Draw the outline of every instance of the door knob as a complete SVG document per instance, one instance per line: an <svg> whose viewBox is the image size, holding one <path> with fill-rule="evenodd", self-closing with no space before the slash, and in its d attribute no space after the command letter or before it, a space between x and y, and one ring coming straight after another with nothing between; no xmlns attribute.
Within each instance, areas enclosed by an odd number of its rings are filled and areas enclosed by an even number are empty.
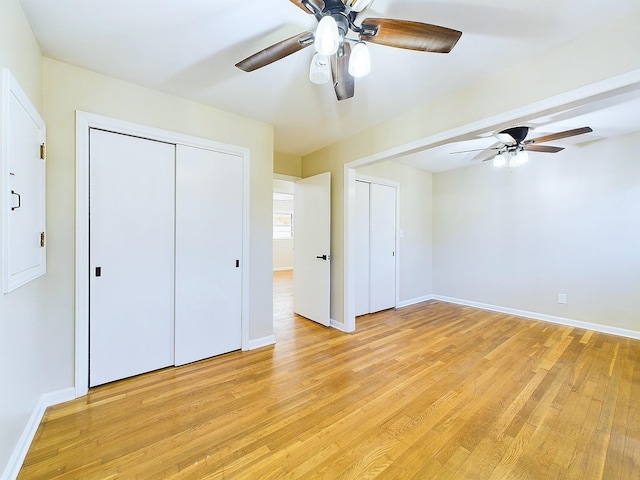
<svg viewBox="0 0 640 480"><path fill-rule="evenodd" d="M317 259L327 260L327 255L322 255L320 256L316 256Z"/></svg>

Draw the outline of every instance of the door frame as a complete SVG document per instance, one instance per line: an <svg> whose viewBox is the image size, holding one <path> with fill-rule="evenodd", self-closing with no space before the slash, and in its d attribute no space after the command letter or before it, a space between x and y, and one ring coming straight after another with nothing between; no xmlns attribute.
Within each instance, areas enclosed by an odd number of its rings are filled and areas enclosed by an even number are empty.
<svg viewBox="0 0 640 480"><path fill-rule="evenodd" d="M356 171L355 174L355 181L360 181L365 183L381 185L391 187L395 189L395 244L395 256L394 260L395 274L395 285L394 308L397 308L399 304L399 273L400 242L400 184L399 182L368 175L361 174ZM355 268L354 270L354 279L355 277Z"/></svg>
<svg viewBox="0 0 640 480"><path fill-rule="evenodd" d="M87 394L89 381L89 151L89 130L93 128L174 144L178 144L207 149L238 156L242 162L242 196L243 200L242 213L242 257L241 326L242 350L249 350L249 231L250 149L146 126L76 110L76 173L75 186L76 190L75 205L75 297L74 305L75 319L75 394L77 398Z"/></svg>

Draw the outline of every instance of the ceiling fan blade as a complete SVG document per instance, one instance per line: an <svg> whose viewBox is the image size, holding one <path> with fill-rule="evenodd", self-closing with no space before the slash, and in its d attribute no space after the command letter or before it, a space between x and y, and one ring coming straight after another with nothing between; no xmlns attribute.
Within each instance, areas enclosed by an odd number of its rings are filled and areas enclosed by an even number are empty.
<svg viewBox="0 0 640 480"><path fill-rule="evenodd" d="M473 149L450 152L450 154L457 154L468 153L484 151L495 150L500 150L500 147L487 147L489 148Z"/></svg>
<svg viewBox="0 0 640 480"><path fill-rule="evenodd" d="M256 53L237 63L235 66L246 72L250 72L270 64L285 57L305 48L313 43L314 36L313 32L307 31L272 45Z"/></svg>
<svg viewBox="0 0 640 480"><path fill-rule="evenodd" d="M579 135L592 132L593 130L589 127L584 127L575 129L556 133L547 135L533 139L527 140L523 143L528 144L539 143L543 143L556 140Z"/></svg>
<svg viewBox="0 0 640 480"><path fill-rule="evenodd" d="M307 13L313 14L314 12L306 7L305 3L316 7L320 13L324 9L325 5L323 0L289 0L294 4L303 10Z"/></svg>
<svg viewBox="0 0 640 480"><path fill-rule="evenodd" d="M540 145L534 145L530 144L525 146L525 150L529 151L545 153L556 153L561 151L565 149L563 147L559 147Z"/></svg>
<svg viewBox="0 0 640 480"><path fill-rule="evenodd" d="M349 74L348 69L349 58L351 51L351 47L349 43L345 41L343 54L340 56L336 54L333 61L331 62L334 87L336 96L339 101L348 99L354 96L355 86L355 78Z"/></svg>
<svg viewBox="0 0 640 480"><path fill-rule="evenodd" d="M359 36L362 40L383 45L399 48L436 53L449 53L463 34L459 31L434 25L410 21L379 18L367 18L361 23L365 31Z"/></svg>

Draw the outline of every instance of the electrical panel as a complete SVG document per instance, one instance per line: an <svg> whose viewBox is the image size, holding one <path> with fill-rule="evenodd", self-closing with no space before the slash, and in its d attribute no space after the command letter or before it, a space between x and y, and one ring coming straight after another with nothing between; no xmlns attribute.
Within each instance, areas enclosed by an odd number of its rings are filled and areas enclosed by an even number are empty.
<svg viewBox="0 0 640 480"><path fill-rule="evenodd" d="M46 273L46 232L45 163L46 151L45 144L46 132L44 122L31 102L8 69L2 69L0 104L0 165L1 195L0 199L1 213L2 287L5 294Z"/></svg>

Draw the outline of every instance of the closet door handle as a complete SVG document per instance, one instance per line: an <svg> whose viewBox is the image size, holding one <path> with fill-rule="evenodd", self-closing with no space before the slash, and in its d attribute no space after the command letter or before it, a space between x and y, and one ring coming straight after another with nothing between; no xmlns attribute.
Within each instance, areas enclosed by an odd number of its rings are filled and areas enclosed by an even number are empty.
<svg viewBox="0 0 640 480"><path fill-rule="evenodd" d="M18 198L18 205L16 206L11 207L12 212L13 211L21 207L21 195L13 190L11 190L11 194L14 195L16 195Z"/></svg>

